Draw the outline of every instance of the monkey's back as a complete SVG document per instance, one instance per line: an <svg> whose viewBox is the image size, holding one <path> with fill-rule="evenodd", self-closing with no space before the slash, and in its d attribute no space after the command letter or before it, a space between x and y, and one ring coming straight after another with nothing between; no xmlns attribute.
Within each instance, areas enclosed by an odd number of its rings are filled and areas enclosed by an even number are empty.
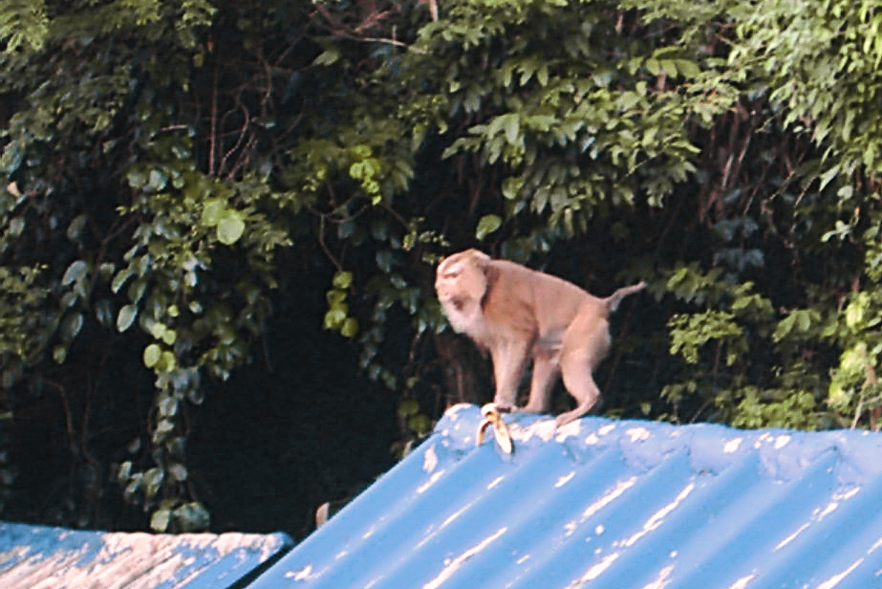
<svg viewBox="0 0 882 589"><path fill-rule="evenodd" d="M603 307L602 300L591 295L579 287L561 278L531 269L522 265L505 260L493 260L490 265L495 267L499 288L493 290L508 299L502 307L513 313L517 317L528 314L533 324L533 328L542 338L552 332L563 330L570 323L584 305L596 304Z"/></svg>

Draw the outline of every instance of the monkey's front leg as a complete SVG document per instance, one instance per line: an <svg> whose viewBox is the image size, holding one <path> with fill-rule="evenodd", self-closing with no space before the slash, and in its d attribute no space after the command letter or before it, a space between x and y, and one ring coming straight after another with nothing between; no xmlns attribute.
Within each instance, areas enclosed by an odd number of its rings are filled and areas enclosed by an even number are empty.
<svg viewBox="0 0 882 589"><path fill-rule="evenodd" d="M494 403L499 409L504 411L516 409L517 389L528 360L528 355L531 345L529 341L505 340L497 342L491 350L491 356L493 364L496 388Z"/></svg>
<svg viewBox="0 0 882 589"><path fill-rule="evenodd" d="M554 383L560 375L560 370L556 355L552 352L540 352L534 354L532 379L529 398L527 405L523 407L521 411L533 413L544 413L548 411L550 406L550 394Z"/></svg>

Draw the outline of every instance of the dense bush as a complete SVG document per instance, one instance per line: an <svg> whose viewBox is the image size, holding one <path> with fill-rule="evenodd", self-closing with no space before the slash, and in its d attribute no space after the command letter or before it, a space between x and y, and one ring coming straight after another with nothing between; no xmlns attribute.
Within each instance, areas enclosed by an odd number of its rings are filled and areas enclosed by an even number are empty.
<svg viewBox="0 0 882 589"><path fill-rule="evenodd" d="M875 373L880 344L882 253L877 183L882 151L878 104L882 12L870 3L811 1L798 13L781 0L756 3L659 1L449 0L424 3L190 0L9 0L0 7L0 181L0 284L1 442L23 457L23 426L36 416L72 463L69 490L58 494L65 524L122 524L117 498L145 508L153 530L205 528L210 522L191 455L187 444L210 395L257 397L274 382L268 359L301 354L273 325L322 296L323 307L298 319L296 330L330 330L337 338L312 336L337 374L351 375L351 391L290 389L298 407L322 404L311 420L349 420L331 407L363 410L346 399L365 394L361 374L387 389L371 407L397 407L398 433L374 442L399 454L426 433L446 404L487 399L488 374L471 345L448 333L432 290L433 264L447 252L470 246L553 272L602 295L637 277L650 282L650 293L626 304L615 324L617 347L599 375L607 414L685 421L707 420L747 427L878 427L882 394ZM21 463L7 460L0 486L8 499ZM235 374L261 374L243 388L222 384Z"/></svg>

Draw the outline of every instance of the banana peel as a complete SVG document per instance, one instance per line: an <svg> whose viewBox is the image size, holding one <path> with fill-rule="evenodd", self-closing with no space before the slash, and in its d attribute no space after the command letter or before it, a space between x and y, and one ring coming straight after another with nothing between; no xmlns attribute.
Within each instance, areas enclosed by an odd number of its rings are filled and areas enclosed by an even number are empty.
<svg viewBox="0 0 882 589"><path fill-rule="evenodd" d="M499 409L493 402L482 406L481 411L483 418L478 427L476 435L477 445L481 445L484 441L485 431L488 427L492 425L495 440L500 449L507 454L511 454L513 450L513 445L510 433L507 426L503 420Z"/></svg>

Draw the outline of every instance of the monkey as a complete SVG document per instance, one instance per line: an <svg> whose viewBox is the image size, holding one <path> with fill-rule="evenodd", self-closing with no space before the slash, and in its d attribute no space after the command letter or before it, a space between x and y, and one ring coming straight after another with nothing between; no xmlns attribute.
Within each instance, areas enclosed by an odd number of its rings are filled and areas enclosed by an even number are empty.
<svg viewBox="0 0 882 589"><path fill-rule="evenodd" d="M564 426L587 413L599 399L600 393L592 374L608 353L611 343L608 318L623 298L644 288L644 282L621 288L606 298L598 298L569 282L510 261L495 259L476 249L468 249L442 259L437 267L435 289L444 312L455 332L465 334L483 351L491 355L495 384L494 404L502 411L548 412L552 385L562 376L565 388L576 400L576 408L556 417L556 427ZM517 388L527 366L532 359L533 370L528 403L519 410L516 406Z"/></svg>

